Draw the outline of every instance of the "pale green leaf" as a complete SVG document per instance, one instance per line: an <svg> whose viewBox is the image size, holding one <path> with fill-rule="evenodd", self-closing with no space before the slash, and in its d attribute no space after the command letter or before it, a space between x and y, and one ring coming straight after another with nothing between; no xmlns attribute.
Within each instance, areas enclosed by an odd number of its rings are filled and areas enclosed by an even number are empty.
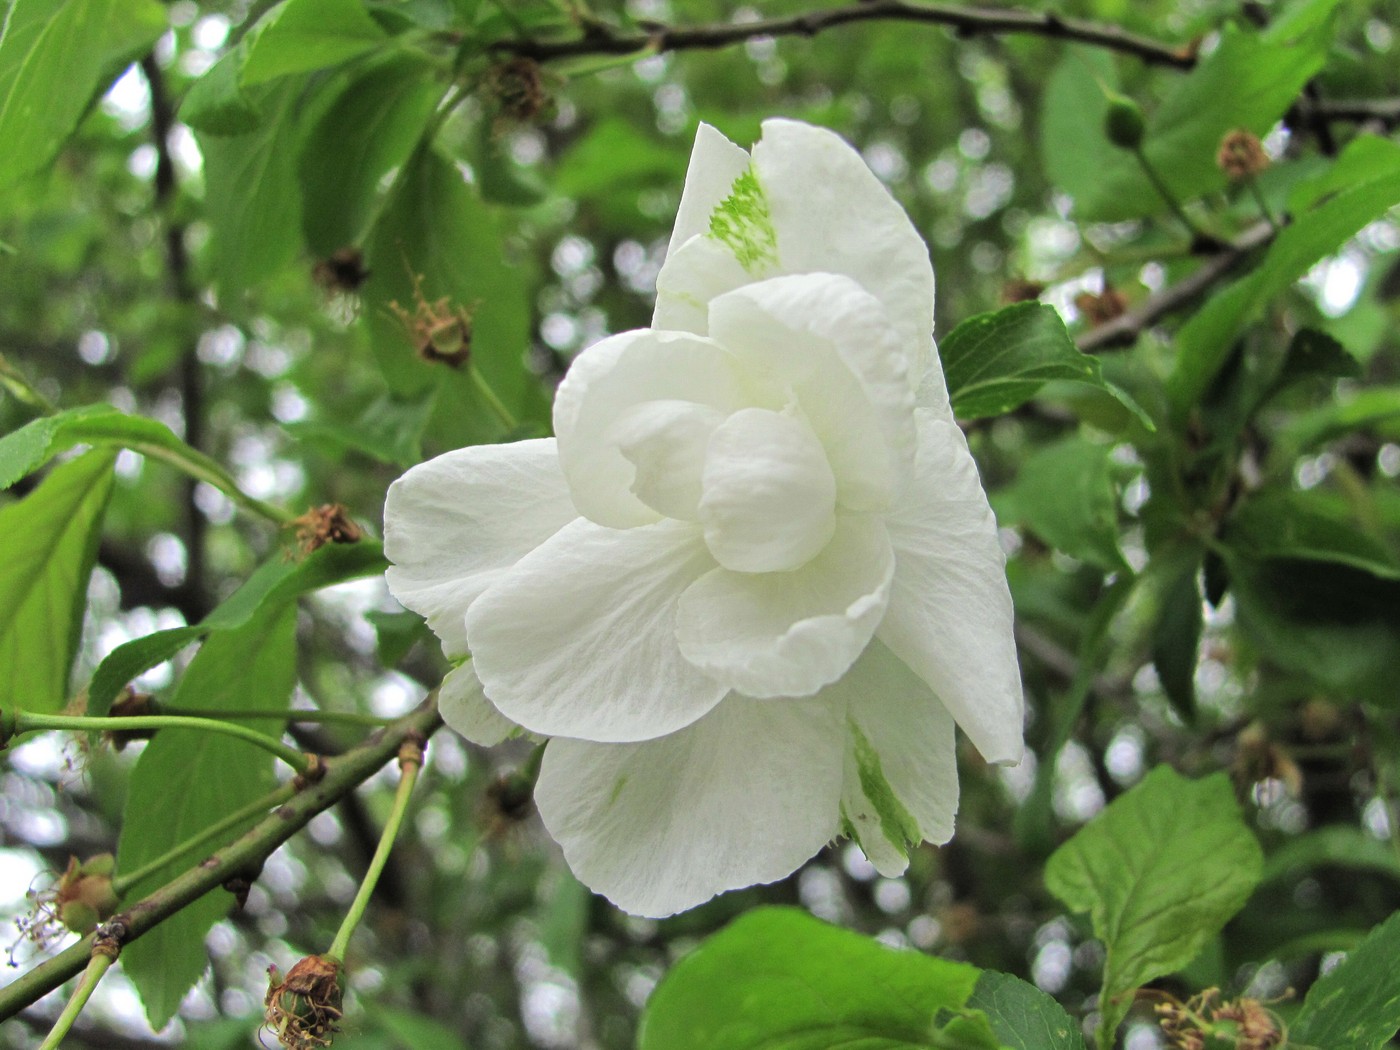
<svg viewBox="0 0 1400 1050"><path fill-rule="evenodd" d="M96 555L101 523L111 491L113 454L94 452L55 468L31 495L0 509L0 536L4 536L4 556L0 558L0 708L50 712L62 710L68 702L68 677L81 632L89 579Z"/></svg>
<svg viewBox="0 0 1400 1050"><path fill-rule="evenodd" d="M338 64L381 46L388 38L358 0L287 0L262 20L251 32L248 55L242 69L242 84L252 86L293 73L307 72Z"/></svg>

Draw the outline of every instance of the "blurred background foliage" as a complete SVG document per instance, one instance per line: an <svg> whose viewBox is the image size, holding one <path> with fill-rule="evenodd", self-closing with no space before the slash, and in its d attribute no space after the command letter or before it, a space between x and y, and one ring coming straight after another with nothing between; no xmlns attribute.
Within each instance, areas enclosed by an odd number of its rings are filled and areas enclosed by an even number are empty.
<svg viewBox="0 0 1400 1050"><path fill-rule="evenodd" d="M573 881L527 806L503 805L497 779L526 758L512 745L488 753L438 733L412 818L351 955L345 1047L627 1047L655 983L697 941L758 902L789 902L885 941L1023 976L1084 1017L1104 963L1100 944L1045 891L1041 872L1052 849L1159 762L1192 774L1227 769L1267 855L1264 884L1192 967L1160 985L1183 996L1213 985L1267 999L1307 985L1400 901L1400 490L1400 225L1389 208L1400 201L1400 1L1073 0L1025 8L1114 26L1161 43L1160 62L1043 33L971 32L877 16L810 35L753 36L719 47L610 54L609 41L673 26L728 25L807 14L812 3L678 0L290 0L286 3L10 0L0 91L11 91L21 24L37 17L86 46L92 79L55 80L30 131L0 112L0 275L1 433L50 410L102 403L158 421L229 470L246 493L294 513L335 502L377 534L385 488L410 464L464 444L547 433L550 391L573 354L606 334L645 325L698 120L747 146L773 114L829 125L855 143L928 240L938 281L937 334L1019 299L1048 301L1154 427L1097 389L1055 382L1012 411L964 422L1009 551L1034 756L1013 771L987 768L965 747L958 837L917 852L904 879L881 879L853 845L835 845L780 885L743 891L661 924L625 917ZM109 979L65 1046L255 1046L267 970L327 944L369 858L393 782L386 773L270 859L242 907L210 930L207 973L190 989ZM290 558L292 537L151 457L120 453L70 686L76 694L117 645L201 619L262 564ZM68 859L113 850L138 744L120 752L46 736L9 754L0 799L2 904L13 917ZM311 593L296 614L295 702L390 716L412 707L447 669L433 640L373 576ZM1146 115L1145 153L1194 228L1188 229L1103 127L1112 96L1131 98ZM1273 161L1253 182L1229 182L1215 163L1221 135L1245 126ZM0 1029L0 1045L30 1046L60 1009L53 995ZM187 651L138 678L137 687L165 697L190 663ZM359 738L344 728L296 728L298 743L331 754ZM1145 1011L1124 1032L1132 1050L1166 1045ZM11 954L26 967L42 950L21 937ZM577 53L533 61L561 41Z"/></svg>

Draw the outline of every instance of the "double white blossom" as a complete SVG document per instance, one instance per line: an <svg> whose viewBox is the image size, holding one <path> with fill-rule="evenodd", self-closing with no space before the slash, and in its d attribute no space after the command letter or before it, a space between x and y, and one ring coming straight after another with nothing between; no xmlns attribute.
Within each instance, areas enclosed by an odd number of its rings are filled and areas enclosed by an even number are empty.
<svg viewBox="0 0 1400 1050"><path fill-rule="evenodd" d="M425 615L451 657L473 656L445 680L439 701L447 724L477 743L494 744L519 727L549 739L535 796L542 817L578 878L628 911L656 917L694 906L721 891L785 877L839 833L855 837L882 874L903 872L910 847L951 837L958 792L953 743L955 720L989 762L1017 762L1022 752L1022 702L1003 556L975 466L953 418L932 340L934 278L926 248L906 216L854 151L829 130L772 119L750 155L707 126L700 128L659 288L653 328L610 336L577 356L553 405L556 438L457 450L413 469L391 487L384 516L390 588L406 606Z"/></svg>

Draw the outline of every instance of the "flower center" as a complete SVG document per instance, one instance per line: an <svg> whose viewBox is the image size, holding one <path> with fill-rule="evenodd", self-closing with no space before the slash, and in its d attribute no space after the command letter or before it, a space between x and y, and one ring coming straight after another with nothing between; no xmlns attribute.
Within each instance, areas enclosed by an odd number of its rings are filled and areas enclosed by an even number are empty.
<svg viewBox="0 0 1400 1050"><path fill-rule="evenodd" d="M765 409L749 408L735 413L714 430L707 447L701 480L701 496L698 509L706 543L719 564L734 571L755 573L793 570L806 563L826 546L835 531L836 483L824 449L808 424L798 419Z"/></svg>

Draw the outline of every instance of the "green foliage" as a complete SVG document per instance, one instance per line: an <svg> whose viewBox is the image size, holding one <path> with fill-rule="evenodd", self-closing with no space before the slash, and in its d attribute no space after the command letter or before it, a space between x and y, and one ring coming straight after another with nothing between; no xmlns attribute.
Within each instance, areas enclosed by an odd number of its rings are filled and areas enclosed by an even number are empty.
<svg viewBox="0 0 1400 1050"><path fill-rule="evenodd" d="M307 72L339 64L379 47L385 40L385 34L357 0L284 0L252 29L240 79L246 88L292 74Z"/></svg>
<svg viewBox="0 0 1400 1050"><path fill-rule="evenodd" d="M1084 1050L1084 1041L1077 1024L1053 998L1034 986L1011 975L992 971L983 971L966 1006L981 1011L987 1016L996 1037L1006 1050Z"/></svg>
<svg viewBox="0 0 1400 1050"><path fill-rule="evenodd" d="M790 909L770 908L749 912L677 964L649 1001L640 1034L639 1050L821 1050L838 1045L867 1046L875 1050L997 1050L997 1041L983 1016L968 1010L980 974L974 967L893 950Z"/></svg>
<svg viewBox="0 0 1400 1050"><path fill-rule="evenodd" d="M165 9L153 0L15 0L7 9L0 38L0 155L0 187L11 184L21 177L43 169L52 161L92 103L132 59L140 56L166 28Z"/></svg>
<svg viewBox="0 0 1400 1050"><path fill-rule="evenodd" d="M1393 964L1400 950L1400 911L1379 926L1338 965L1319 979L1309 992L1291 1032L1291 1039L1299 1045L1310 1045L1337 1050L1375 1050L1388 1044L1400 1026L1400 975Z"/></svg>
<svg viewBox="0 0 1400 1050"><path fill-rule="evenodd" d="M1046 887L1072 910L1089 913L1095 935L1105 943L1107 953L1102 984L1100 1047L1111 1047L1114 1032L1131 1004L1131 993L1149 980L1172 972L1188 964L1243 905L1260 879L1262 855L1256 840L1241 820L1228 779L1218 775L1194 782L1181 777L1168 766L1159 766L1051 856L1045 870Z"/></svg>
<svg viewBox="0 0 1400 1050"><path fill-rule="evenodd" d="M274 788L272 757L244 742L198 731L165 729L148 744L132 774L118 851L118 873L134 871ZM176 706L204 711L252 708L273 711L286 708L295 680L295 606L283 600L239 627L212 635L196 655L173 698ZM215 891L124 948L120 965L139 991L152 1027L159 1030L174 1016L183 997L210 964L203 940L211 927L229 911L234 900L222 891ZM189 865L184 858L136 883L128 895L134 901ZM271 735L282 731L278 719L244 723Z"/></svg>
<svg viewBox="0 0 1400 1050"><path fill-rule="evenodd" d="M80 638L89 576L95 561L102 520L112 489L112 454L95 451L54 469L31 495L0 510L0 534L5 537L5 558L0 561L0 668L0 709L16 707L36 712L59 711L67 705L69 672Z"/></svg>

